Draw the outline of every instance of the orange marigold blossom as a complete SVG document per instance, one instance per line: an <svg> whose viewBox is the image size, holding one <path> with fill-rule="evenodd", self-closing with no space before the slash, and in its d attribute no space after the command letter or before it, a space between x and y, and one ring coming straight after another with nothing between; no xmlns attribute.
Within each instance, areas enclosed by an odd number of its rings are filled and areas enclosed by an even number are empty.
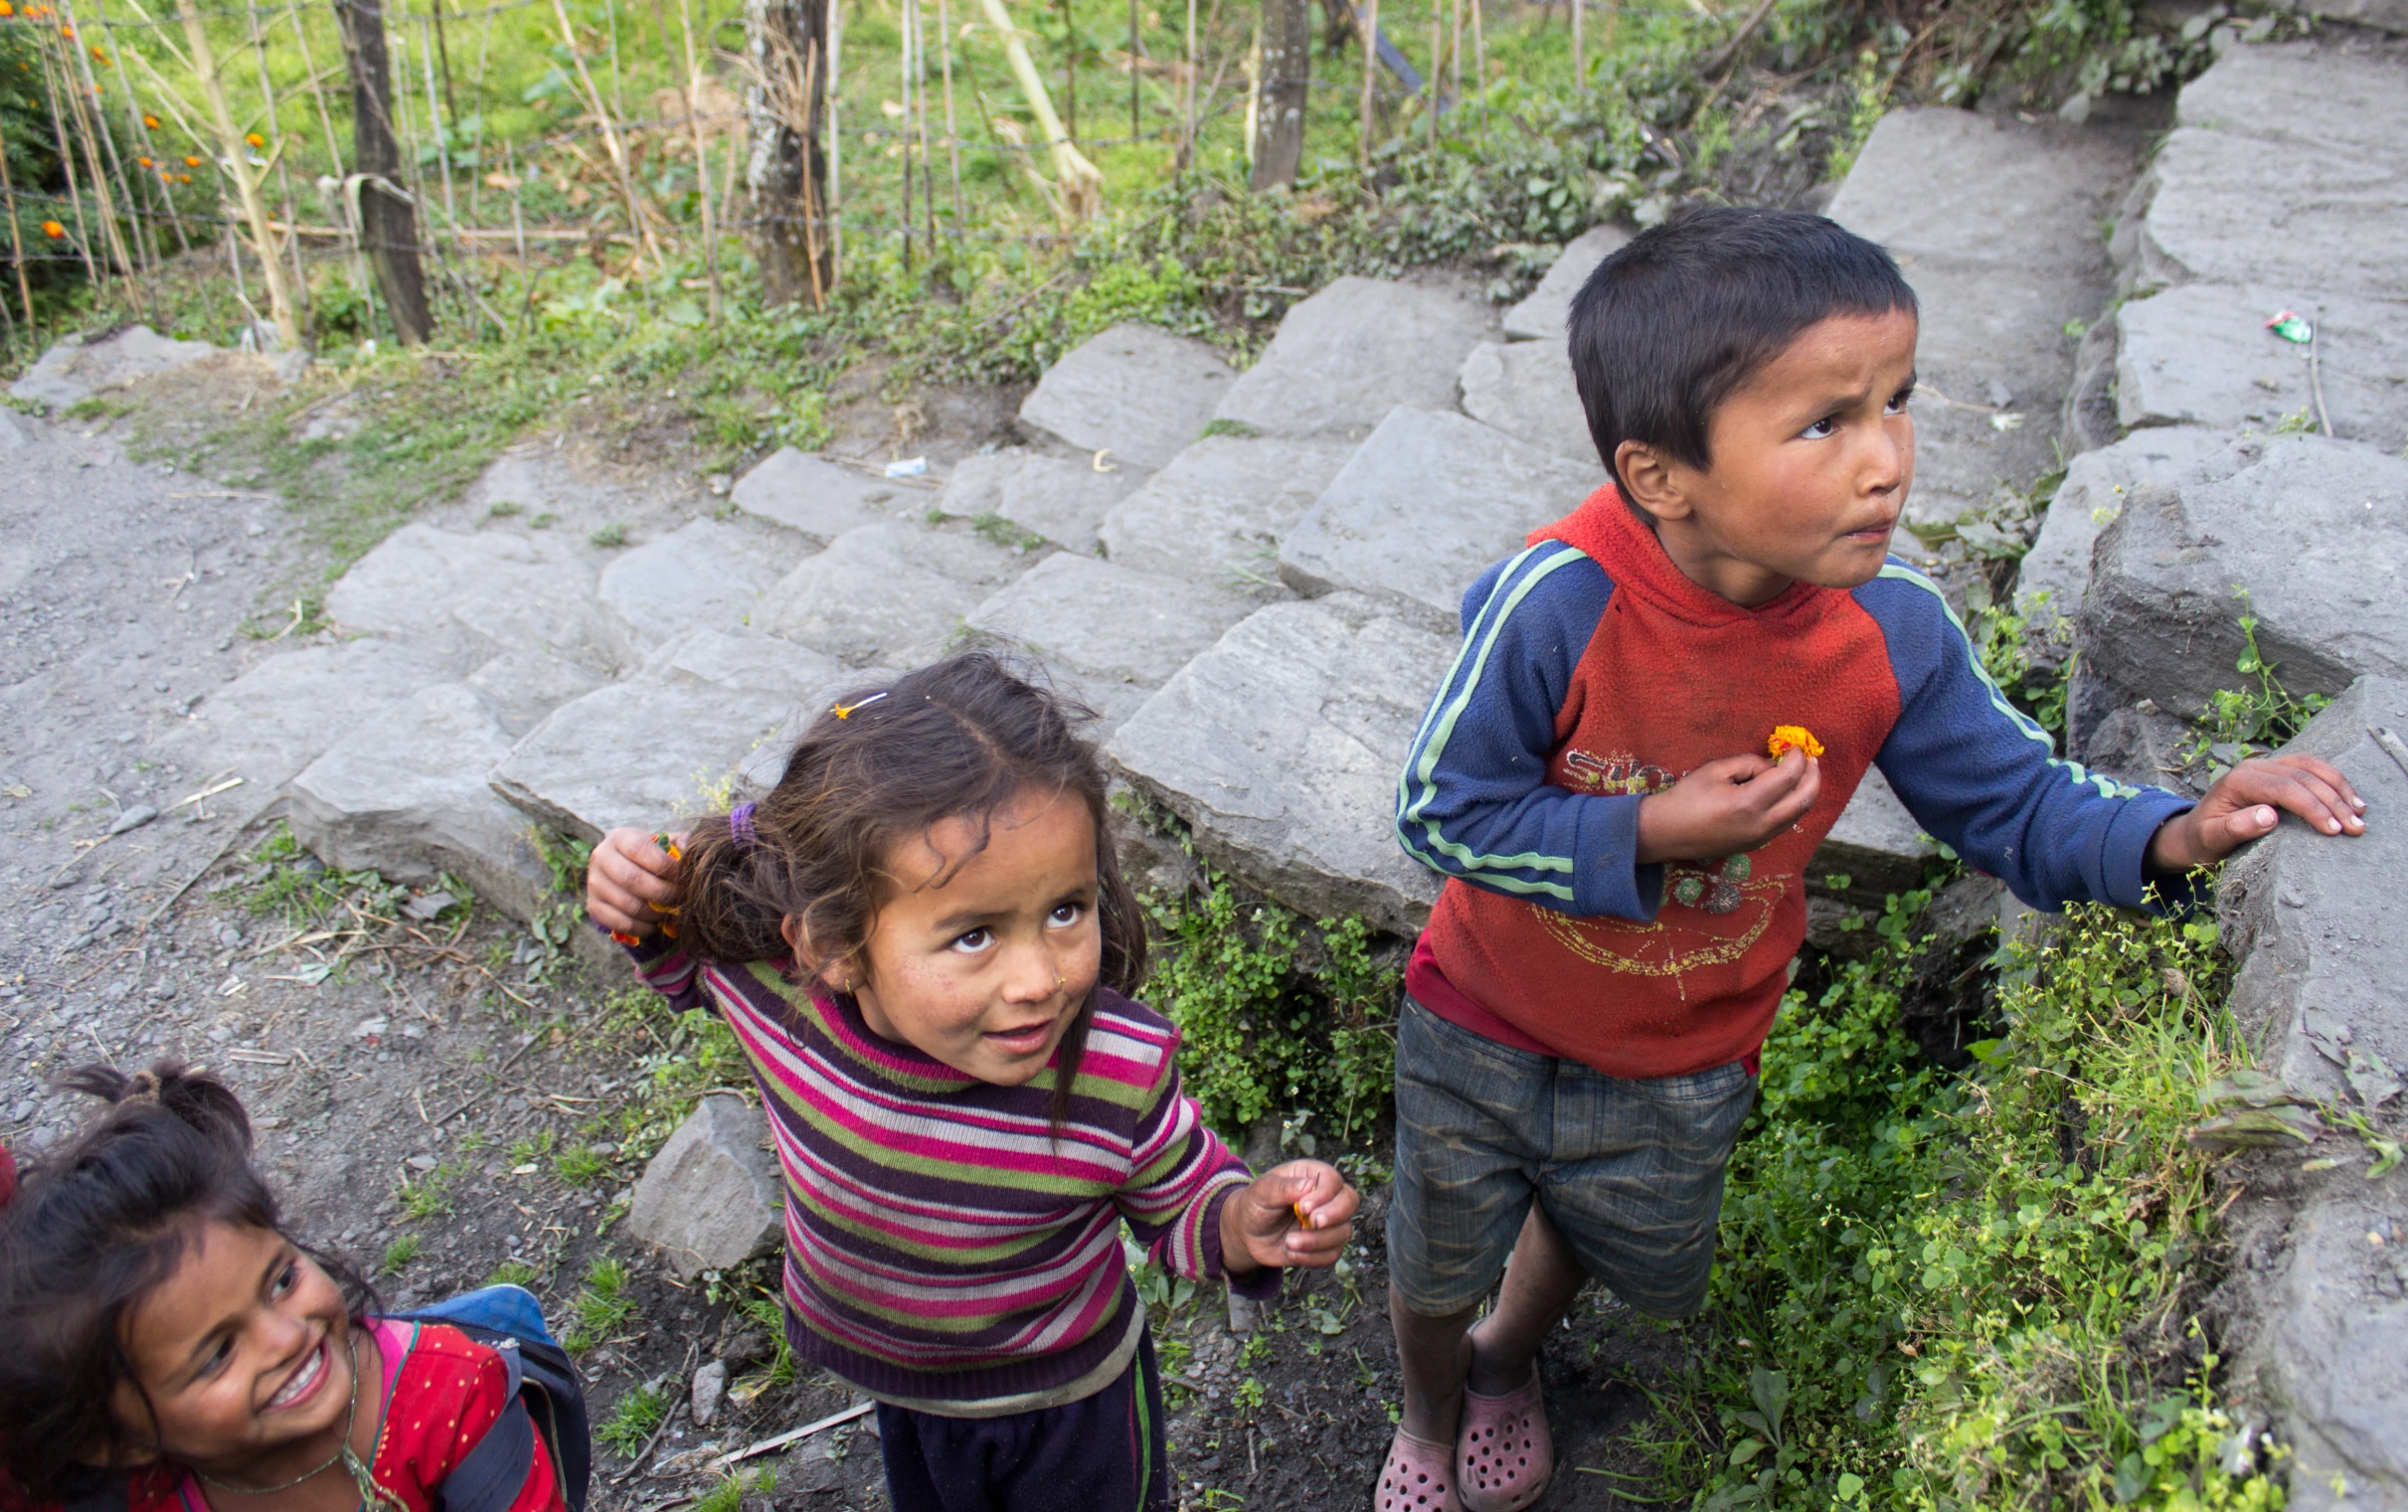
<svg viewBox="0 0 2408 1512"><path fill-rule="evenodd" d="M203 161L201 157L193 155L186 155L183 161L188 167L197 167L202 165Z"/></svg>
<svg viewBox="0 0 2408 1512"><path fill-rule="evenodd" d="M59 222L54 220L42 222L42 229L46 236L54 240L62 240L67 236L66 228Z"/></svg>
<svg viewBox="0 0 2408 1512"><path fill-rule="evenodd" d="M1769 756L1778 760L1791 749L1799 750L1810 758L1818 758L1825 753L1822 745L1806 727L1786 725L1775 728L1768 743Z"/></svg>
<svg viewBox="0 0 2408 1512"><path fill-rule="evenodd" d="M0 0L0 18L12 17L15 13L14 8L7 0Z"/></svg>
<svg viewBox="0 0 2408 1512"><path fill-rule="evenodd" d="M254 132L246 135L245 139L248 144L255 148L264 148L266 139L260 134Z"/></svg>
<svg viewBox="0 0 2408 1512"><path fill-rule="evenodd" d="M155 130L160 129L160 119L153 114L145 113L141 118L144 125L147 129Z"/></svg>

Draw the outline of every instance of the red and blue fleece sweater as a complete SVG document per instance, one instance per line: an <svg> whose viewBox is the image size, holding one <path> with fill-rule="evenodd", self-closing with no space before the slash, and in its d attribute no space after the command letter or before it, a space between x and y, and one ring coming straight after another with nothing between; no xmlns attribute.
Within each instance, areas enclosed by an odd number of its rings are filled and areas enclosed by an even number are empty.
<svg viewBox="0 0 2408 1512"><path fill-rule="evenodd" d="M2055 757L2049 736L2002 697L1935 585L1894 558L1873 581L1848 591L1798 583L1762 606L1742 607L1689 581L1610 485L1475 582L1463 600L1464 646L1420 726L1399 783L1397 832L1408 853L1448 878L1407 976L1424 1005L1493 1038L1631 1079L1682 1075L1753 1058L1768 1033L1806 925L1803 873L1869 767L1876 764L1921 826L2035 907L2052 910L2074 900L2144 903L2146 849L2158 826L2190 805L2170 792L2127 786ZM1821 795L1806 817L1753 852L1714 860L1640 865L1634 856L1639 802L1709 760L1765 748L1781 725L1805 726L1823 744Z"/></svg>

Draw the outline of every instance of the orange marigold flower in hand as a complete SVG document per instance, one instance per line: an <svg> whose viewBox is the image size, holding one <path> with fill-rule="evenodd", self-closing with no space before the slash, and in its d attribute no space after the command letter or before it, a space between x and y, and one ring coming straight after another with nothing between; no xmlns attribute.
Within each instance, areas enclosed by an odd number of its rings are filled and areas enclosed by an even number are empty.
<svg viewBox="0 0 2408 1512"><path fill-rule="evenodd" d="M1822 744L1805 727L1785 725L1776 728L1768 743L1769 755L1778 761L1791 749L1801 750L1808 758L1818 758L1825 753Z"/></svg>
<svg viewBox="0 0 2408 1512"><path fill-rule="evenodd" d="M63 240L67 234L66 229L61 223L52 220L42 223L42 229L45 235L54 240Z"/></svg>

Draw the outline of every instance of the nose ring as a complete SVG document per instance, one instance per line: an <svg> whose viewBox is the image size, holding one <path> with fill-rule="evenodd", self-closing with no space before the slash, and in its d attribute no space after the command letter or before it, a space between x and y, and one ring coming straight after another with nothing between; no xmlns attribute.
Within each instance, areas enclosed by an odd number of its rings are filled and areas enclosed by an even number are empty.
<svg viewBox="0 0 2408 1512"><path fill-rule="evenodd" d="M1057 971L1056 988L1058 990L1067 985L1067 977Z"/></svg>

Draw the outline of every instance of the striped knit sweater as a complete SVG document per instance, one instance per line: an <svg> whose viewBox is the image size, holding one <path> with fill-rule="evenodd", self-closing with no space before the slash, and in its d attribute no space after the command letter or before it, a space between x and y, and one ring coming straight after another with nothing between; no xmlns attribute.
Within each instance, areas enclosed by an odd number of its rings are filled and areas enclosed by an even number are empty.
<svg viewBox="0 0 2408 1512"><path fill-rule="evenodd" d="M1182 1092L1176 1069L1177 1029L1146 1006L1101 989L1065 1125L1056 1137L1049 1118L1055 1067L1018 1089L981 1083L867 1028L853 999L816 993L787 979L783 962L703 963L657 941L633 949L639 976L679 1009L711 1005L735 1031L764 1092L785 1180L785 1331L795 1352L885 1402L951 1417L991 1417L1079 1401L1117 1379L1134 1355L1145 1317L1123 1263L1120 1224L1124 1218L1151 1259L1185 1277L1220 1278L1219 1208L1250 1176ZM1241 1293L1274 1293L1280 1272L1263 1268L1236 1284Z"/></svg>

